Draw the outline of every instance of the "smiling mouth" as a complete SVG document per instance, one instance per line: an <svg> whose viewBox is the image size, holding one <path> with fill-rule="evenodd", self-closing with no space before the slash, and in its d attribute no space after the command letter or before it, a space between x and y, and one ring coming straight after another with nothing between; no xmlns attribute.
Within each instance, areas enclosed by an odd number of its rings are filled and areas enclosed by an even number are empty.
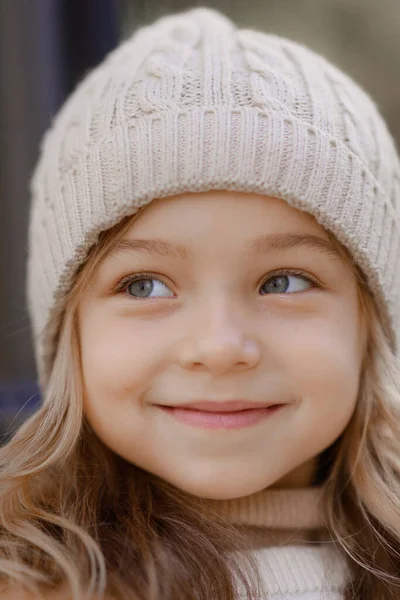
<svg viewBox="0 0 400 600"><path fill-rule="evenodd" d="M200 427L208 429L235 429L253 426L270 417L276 413L286 405L281 403L270 404L254 403L239 401L215 402L205 401L179 406L173 406L157 405L160 409L174 419L182 423L196 427Z"/></svg>
<svg viewBox="0 0 400 600"><path fill-rule="evenodd" d="M208 412L212 412L229 413L247 410L255 410L268 408L275 406L281 405L284 403L272 403L252 402L244 400L209 401L203 401L203 400L180 405L167 406L170 408L175 408Z"/></svg>

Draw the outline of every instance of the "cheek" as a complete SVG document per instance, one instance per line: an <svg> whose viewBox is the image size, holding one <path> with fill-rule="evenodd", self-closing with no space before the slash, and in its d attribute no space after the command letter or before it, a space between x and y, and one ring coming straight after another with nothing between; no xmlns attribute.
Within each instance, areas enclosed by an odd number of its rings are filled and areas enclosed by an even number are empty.
<svg viewBox="0 0 400 600"><path fill-rule="evenodd" d="M302 430L309 433L311 429L314 435L321 438L321 443L326 439L332 441L342 433L351 418L357 401L363 353L356 318L347 317L343 314L336 319L316 319L312 326L303 327L299 326L297 332L291 339L292 343L287 345L286 364L292 375L293 395L301 401L301 410L297 414L302 421Z"/></svg>
<svg viewBox="0 0 400 600"><path fill-rule="evenodd" d="M148 379L160 353L162 357L161 346L162 337L157 340L146 331L142 331L144 327L127 319L102 319L94 314L84 320L84 324L81 330L81 351L83 376L87 392L105 393L103 392L123 394L125 390L131 394L136 388L140 389L144 382Z"/></svg>

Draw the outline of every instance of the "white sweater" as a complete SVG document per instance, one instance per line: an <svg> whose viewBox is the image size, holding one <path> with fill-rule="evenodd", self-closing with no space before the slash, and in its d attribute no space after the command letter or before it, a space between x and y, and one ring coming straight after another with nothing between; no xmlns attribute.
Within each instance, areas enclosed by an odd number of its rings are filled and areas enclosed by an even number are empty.
<svg viewBox="0 0 400 600"><path fill-rule="evenodd" d="M271 547L255 551L255 556L258 563L263 592L260 596L260 600L266 598L270 600L341 600L343 596L343 590L346 580L346 566L345 562L332 546L319 545L315 546L289 546Z"/></svg>
<svg viewBox="0 0 400 600"><path fill-rule="evenodd" d="M324 531L324 521L319 502L321 495L321 488L306 488L293 490L271 489L243 498L235 500L213 502L213 512L228 519L231 523L248 525L253 537L255 531L263 537L256 545L253 554L259 569L262 590L256 600L342 600L344 588L349 579L348 568L343 555L331 541L323 542L310 541L310 531Z"/></svg>

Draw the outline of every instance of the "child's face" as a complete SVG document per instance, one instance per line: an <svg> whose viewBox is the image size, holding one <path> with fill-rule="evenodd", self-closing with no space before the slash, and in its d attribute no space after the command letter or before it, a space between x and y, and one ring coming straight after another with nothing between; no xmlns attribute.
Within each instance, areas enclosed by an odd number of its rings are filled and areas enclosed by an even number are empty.
<svg viewBox="0 0 400 600"><path fill-rule="evenodd" d="M242 497L272 485L309 485L314 472L317 456L337 439L348 423L356 404L365 338L354 277L345 261L336 253L326 232L307 214L293 209L281 200L245 193L209 192L153 201L138 217L124 237L118 250L104 260L79 305L79 324L85 394L84 404L86 417L101 440L120 456L194 495L217 499ZM281 404L280 409L250 413L254 423L237 422L232 417L205 419L194 424L177 417L192 414L159 407L176 407L202 401L245 401L261 406ZM131 277L142 273L138 282Z"/></svg>

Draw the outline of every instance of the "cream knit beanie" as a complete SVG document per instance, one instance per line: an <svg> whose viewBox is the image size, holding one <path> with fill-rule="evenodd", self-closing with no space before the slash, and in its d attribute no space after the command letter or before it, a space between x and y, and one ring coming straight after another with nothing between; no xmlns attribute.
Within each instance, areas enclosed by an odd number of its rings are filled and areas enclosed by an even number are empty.
<svg viewBox="0 0 400 600"><path fill-rule="evenodd" d="M320 56L298 44L279 37L248 30L239 30L230 20L212 9L201 8L162 18L152 25L141 29L109 55L106 60L83 80L59 113L46 137L32 183L33 198L29 236L28 295L41 385L45 387L51 368L65 301L73 276L100 234L153 199L180 193L215 189L236 190L276 196L311 214L347 248L366 276L379 307L387 334L395 349L400 335L400 165L395 145L374 103L354 82Z"/></svg>

